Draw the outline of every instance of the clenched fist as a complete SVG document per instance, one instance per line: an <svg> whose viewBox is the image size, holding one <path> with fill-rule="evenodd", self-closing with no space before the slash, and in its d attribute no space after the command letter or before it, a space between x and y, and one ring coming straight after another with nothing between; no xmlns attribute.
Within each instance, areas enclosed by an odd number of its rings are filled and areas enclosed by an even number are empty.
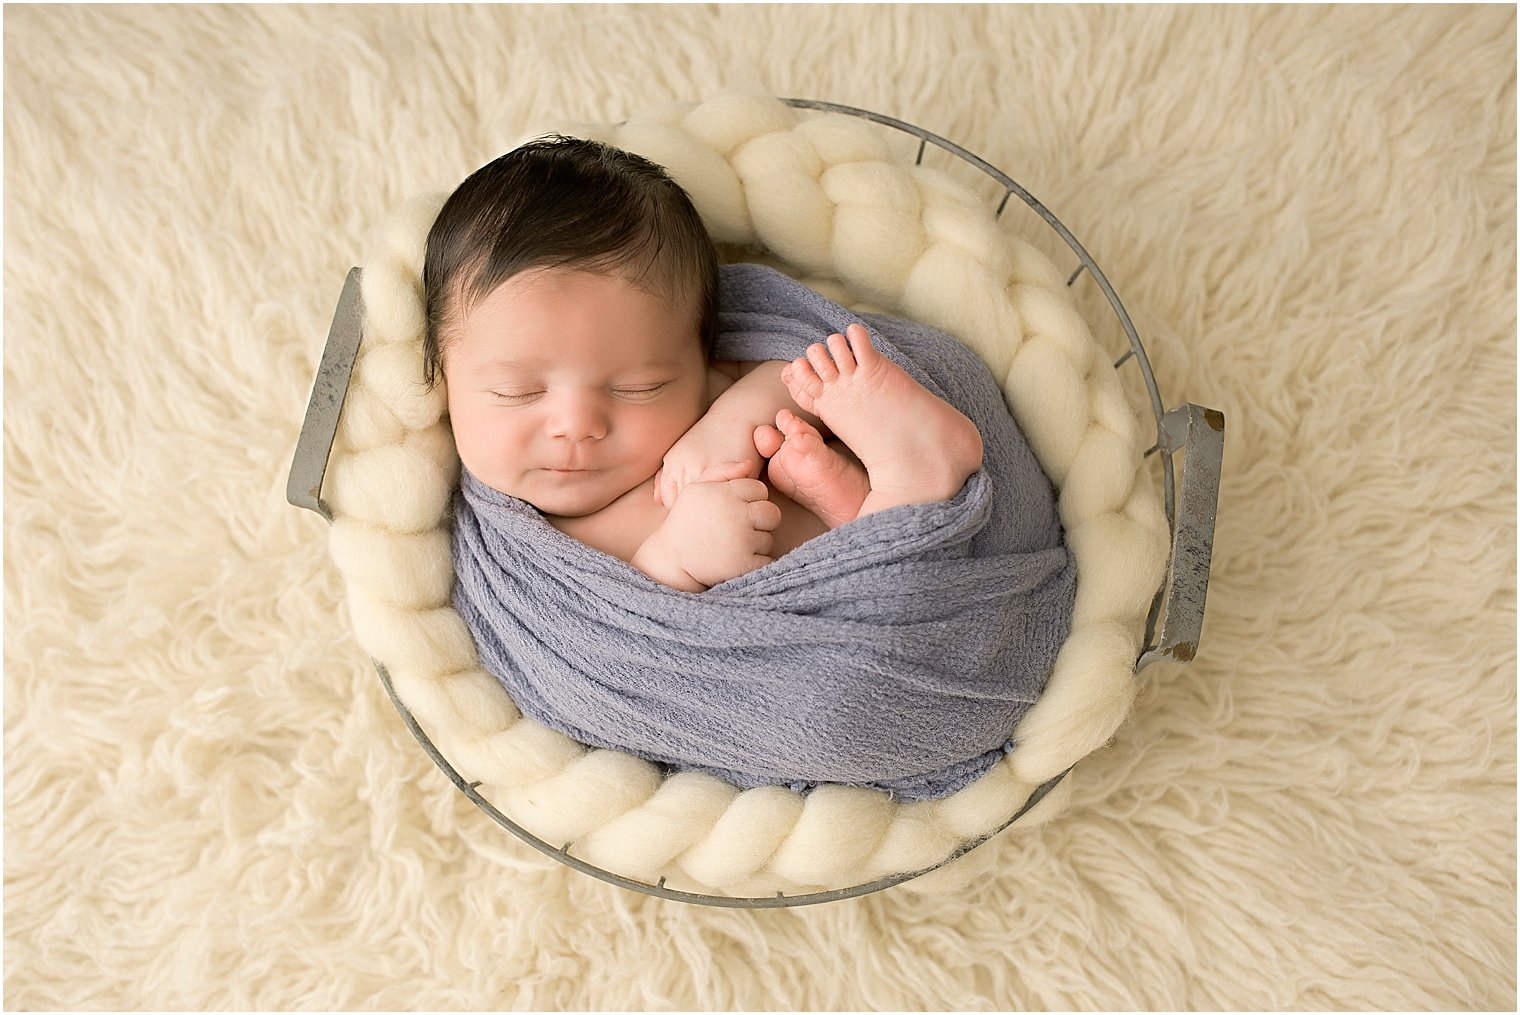
<svg viewBox="0 0 1520 1015"><path fill-rule="evenodd" d="M773 532L781 522L781 509L768 499L768 489L762 481L748 477L748 462L727 462L708 468L697 481L683 487L664 523L636 553L633 564L657 580L688 591L699 591L746 573L772 561Z"/></svg>

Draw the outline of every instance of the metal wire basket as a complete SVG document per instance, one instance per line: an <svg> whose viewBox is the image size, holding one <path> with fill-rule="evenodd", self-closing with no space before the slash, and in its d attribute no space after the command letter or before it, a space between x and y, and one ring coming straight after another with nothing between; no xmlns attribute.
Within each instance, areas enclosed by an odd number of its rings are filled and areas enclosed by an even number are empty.
<svg viewBox="0 0 1520 1015"><path fill-rule="evenodd" d="M1097 284L1129 344L1113 365L1118 371L1133 363L1144 384L1156 426L1156 441L1145 455L1159 461L1165 510L1171 529L1171 552L1166 574L1154 598L1135 672L1160 659L1189 663L1198 652L1206 599L1225 430L1223 413L1190 403L1166 410L1148 355L1129 315L1104 273L1067 227L1019 183L978 156L935 133L879 113L823 101L788 98L791 107L861 118L917 139L916 163L922 163L930 146L950 154L993 181L1000 190L995 213L1000 218L1015 195L1049 227L1077 260L1066 283L1073 287L1085 274ZM1020 810L994 831L964 845L935 865L841 889L800 895L739 898L691 893L634 880L591 864L538 837L502 813L444 757L398 694L383 664L375 663L379 677L399 715L426 753L464 795L499 825L537 850L581 872L623 888L671 900L729 908L776 908L817 904L861 896L909 881L955 860L1013 825L1057 786L1070 769L1037 788ZM349 272L333 318L289 474L287 500L333 520L321 491L351 373L364 332L359 267ZM1181 451L1184 463L1180 482L1173 458Z"/></svg>

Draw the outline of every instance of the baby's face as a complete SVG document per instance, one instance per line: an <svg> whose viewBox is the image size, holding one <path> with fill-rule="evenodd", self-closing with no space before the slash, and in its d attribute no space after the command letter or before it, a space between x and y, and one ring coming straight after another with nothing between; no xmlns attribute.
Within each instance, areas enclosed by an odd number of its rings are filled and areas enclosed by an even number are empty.
<svg viewBox="0 0 1520 1015"><path fill-rule="evenodd" d="M579 517L597 512L654 475L671 445L704 413L706 396L706 368L693 313L638 288L619 277L555 268L530 271L511 278L470 309L449 344L443 361L452 427L462 465L487 486L531 503L550 516Z"/></svg>

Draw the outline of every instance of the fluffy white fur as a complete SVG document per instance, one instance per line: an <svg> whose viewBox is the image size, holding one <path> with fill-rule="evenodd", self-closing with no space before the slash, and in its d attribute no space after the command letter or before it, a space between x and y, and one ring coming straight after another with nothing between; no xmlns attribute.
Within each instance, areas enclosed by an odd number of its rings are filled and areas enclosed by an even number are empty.
<svg viewBox="0 0 1520 1015"><path fill-rule="evenodd" d="M1515 48L1511 8L681 7L608 8L9 8L6 27L6 1005L15 1008L1514 1008L1515 1000L1514 598ZM791 912L744 913L669 904L607 886L533 853L493 825L438 773L399 723L344 615L418 615L422 637L397 639L401 693L443 671L452 687L428 723L484 722L498 731L460 746L459 763L521 771L526 786L568 777L644 803L613 823L549 808L537 819L582 835L581 848L651 872L669 863L691 812L720 815L679 861L694 882L719 879L745 848L805 879L834 879L845 862L807 843L829 820L881 821L873 806L846 792L803 815L787 792L730 799L684 779L644 790L639 775L516 719L485 674L462 665L447 615L423 610L441 582L426 535L449 476L341 507L342 530L284 504L284 475L337 289L379 222L548 123L617 121L648 109L650 145L678 129L685 104L732 87L845 101L924 124L986 156L1050 205L1094 253L1136 317L1168 401L1221 408L1231 421L1208 618L1198 660L1144 670L1128 719L1025 822L910 890ZM874 241L919 214L902 187L881 207L838 202L866 184L838 171L852 139L809 137L829 171L794 196L835 206L832 233L780 235L798 261L849 260L907 290L922 264L965 265L986 253L961 222L925 222L916 257ZM408 475L404 451L448 455L430 406L390 389L350 411L363 433L412 436L339 456L361 484ZM878 861L901 867L986 823L991 805L959 798L931 820L875 839ZM1041 382L1021 397L1071 399L1082 374L1028 322L1063 313L1011 290ZM722 179L692 164L731 242L757 228L747 190ZM401 300L370 309L381 334L362 375L380 382L417 309ZM731 165L756 125L716 107L700 130ZM1106 357L1120 350L1092 281L1071 290ZM1064 275L1073 265L1016 207L1005 225ZM1121 643L1097 603L1081 651L1101 661ZM1124 399L1088 402L1116 437L1141 394L1128 378ZM1118 548L1127 519L1074 524L1072 540ZM1003 767L972 790L1005 799L1034 780ZM1111 499L1107 472L1071 469L1062 486ZM378 560L366 540L415 532L409 550ZM1026 725L1059 734L1071 716L1050 711ZM1076 712L1114 699L1111 689L1078 694ZM396 232L415 237L425 203Z"/></svg>

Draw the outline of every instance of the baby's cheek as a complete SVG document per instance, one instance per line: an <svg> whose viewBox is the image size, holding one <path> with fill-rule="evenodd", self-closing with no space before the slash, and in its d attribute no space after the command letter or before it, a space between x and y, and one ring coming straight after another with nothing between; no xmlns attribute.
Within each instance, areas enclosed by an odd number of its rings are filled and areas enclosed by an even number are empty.
<svg viewBox="0 0 1520 1015"><path fill-rule="evenodd" d="M469 417L456 414L451 417L450 424L457 450L463 463L467 466L476 458L476 450L478 442L477 427L473 425Z"/></svg>
<svg viewBox="0 0 1520 1015"><path fill-rule="evenodd" d="M503 467L511 463L513 456L501 428L488 426L477 414L465 413L451 421L457 452L462 465L478 478L499 489Z"/></svg>

